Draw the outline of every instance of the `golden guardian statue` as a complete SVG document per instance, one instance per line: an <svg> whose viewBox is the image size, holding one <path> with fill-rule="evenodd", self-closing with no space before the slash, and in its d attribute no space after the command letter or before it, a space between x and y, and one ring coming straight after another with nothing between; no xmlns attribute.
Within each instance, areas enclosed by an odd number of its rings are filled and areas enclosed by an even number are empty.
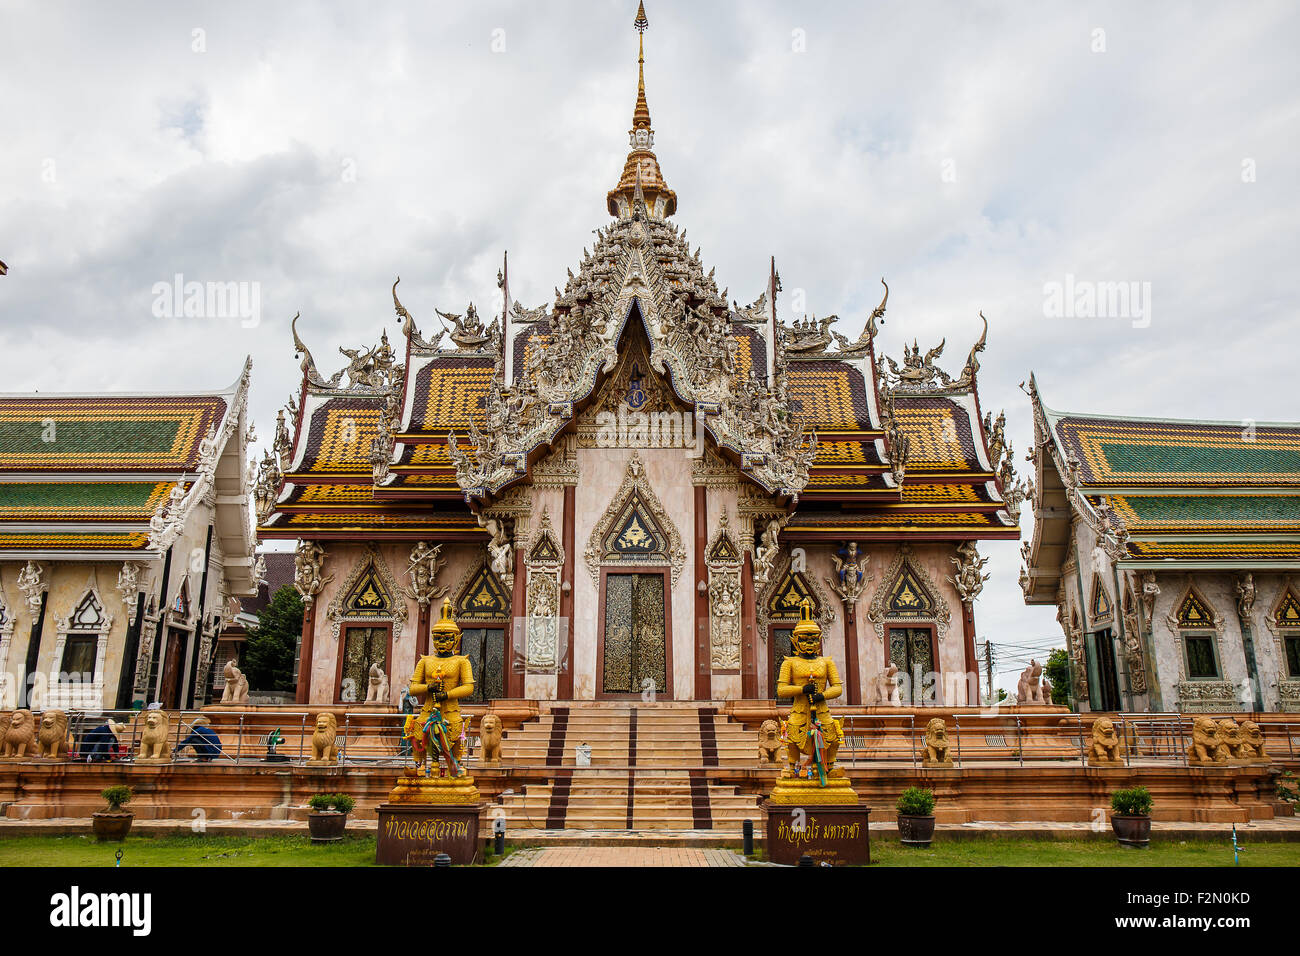
<svg viewBox="0 0 1300 956"><path fill-rule="evenodd" d="M458 701L474 693L474 677L470 660L460 653L461 630L453 619L451 601L444 599L439 620L431 628L431 644L435 653L421 657L417 662L408 691L423 703L420 711L406 718L402 736L410 743L416 767L407 767L396 788L390 794L390 801L398 803L475 803L479 800L478 791L464 764L466 729Z"/></svg>
<svg viewBox="0 0 1300 956"><path fill-rule="evenodd" d="M812 617L813 603L806 597L800 606L800 619L793 631L791 640L795 654L784 659L777 680L776 697L793 701L785 723L784 736L787 747L787 764L771 796L771 802L793 804L856 804L857 797L843 771L835 762L842 737L841 723L831 716L827 701L841 696L843 688L834 660L821 654L821 628Z"/></svg>

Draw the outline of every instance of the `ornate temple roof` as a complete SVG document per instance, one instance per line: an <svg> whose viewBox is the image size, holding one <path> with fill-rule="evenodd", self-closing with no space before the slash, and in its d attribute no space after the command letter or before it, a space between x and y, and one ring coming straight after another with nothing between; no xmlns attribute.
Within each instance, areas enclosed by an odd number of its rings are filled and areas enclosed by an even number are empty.
<svg viewBox="0 0 1300 956"><path fill-rule="evenodd" d="M234 589L252 590L252 541L243 453L248 438L244 416L251 364L247 360L239 379L221 391L163 395L119 394L0 395L0 558L31 559L78 556L106 560L155 556L165 551L196 504L205 499L216 501L219 542Z"/></svg>
<svg viewBox="0 0 1300 956"><path fill-rule="evenodd" d="M875 338L887 304L889 289L853 341L832 329L836 317L783 319L778 313L780 278L771 262L767 286L750 306L733 301L671 218L677 210L677 195L667 187L656 156L645 87L644 31L649 24L638 9L638 84L627 161L606 205L614 220L600 229L550 304L530 309L510 299L506 264L497 278L509 308L486 323L471 303L462 313L437 312L445 329L426 341L393 287L392 298L407 343L404 365L385 346L346 352L350 365L326 380L293 327L303 369L303 388L259 477L259 507L265 536L338 535L342 525L419 532L414 515L438 522L477 511L529 476L532 467L602 402L635 353L639 374L654 381L662 408L690 412L701 422L710 448L791 513L791 534L1014 539L1023 487L1017 484L1000 422L981 421L976 382L981 335L956 379L936 364L944 349L906 349L902 362L876 355Z"/></svg>
<svg viewBox="0 0 1300 956"><path fill-rule="evenodd" d="M1069 559L1069 515L1072 510L1098 529L1120 568L1174 570L1229 568L1300 568L1300 423L1265 423L1134 418L1054 411L1042 401L1035 378L1031 378L1029 390L1034 410L1037 446L1045 451L1036 457L1035 534L1025 551L1027 568L1021 582L1029 603L1055 603L1061 564Z"/></svg>

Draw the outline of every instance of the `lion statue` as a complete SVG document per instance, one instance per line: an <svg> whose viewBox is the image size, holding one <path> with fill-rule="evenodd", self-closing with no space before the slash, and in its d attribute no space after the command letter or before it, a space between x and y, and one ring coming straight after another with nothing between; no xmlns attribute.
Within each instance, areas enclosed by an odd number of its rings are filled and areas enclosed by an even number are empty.
<svg viewBox="0 0 1300 956"><path fill-rule="evenodd" d="M783 744L781 740L780 726L776 720L768 718L761 723L758 734L758 758L760 765L777 765L779 755L783 748Z"/></svg>
<svg viewBox="0 0 1300 956"><path fill-rule="evenodd" d="M1093 722L1091 730L1092 737L1088 753L1088 764L1094 766L1115 765L1121 763L1122 745L1112 719L1108 717L1099 717Z"/></svg>
<svg viewBox="0 0 1300 956"><path fill-rule="evenodd" d="M311 739L312 757L307 763L311 765L324 765L336 763L338 758L337 737L337 716L331 712L321 712L317 717L314 732Z"/></svg>
<svg viewBox="0 0 1300 956"><path fill-rule="evenodd" d="M925 752L922 762L923 767L935 767L952 768L953 764L945 722L940 718L935 717L928 722L925 733Z"/></svg>
<svg viewBox="0 0 1300 956"><path fill-rule="evenodd" d="M43 712L38 733L39 756L43 758L56 759L66 759L73 744L68 730L68 714L61 710L47 710Z"/></svg>
<svg viewBox="0 0 1300 956"><path fill-rule="evenodd" d="M138 764L171 762L170 723L169 715L160 709L145 711L142 718L143 727L140 737L140 746L134 761Z"/></svg>
<svg viewBox="0 0 1300 956"><path fill-rule="evenodd" d="M1188 764L1213 764L1226 762L1227 754L1220 744L1219 726L1212 717L1202 716L1196 718L1193 724L1191 744L1187 752Z"/></svg>
<svg viewBox="0 0 1300 956"><path fill-rule="evenodd" d="M223 670L226 681L222 696L221 703L247 704L249 699L249 682L235 660L231 659L227 661Z"/></svg>
<svg viewBox="0 0 1300 956"><path fill-rule="evenodd" d="M1259 762L1267 762L1271 759L1266 752L1263 731L1255 721L1246 720L1241 723L1240 728L1242 738L1241 757L1245 760Z"/></svg>
<svg viewBox="0 0 1300 956"><path fill-rule="evenodd" d="M502 723L499 716L490 713L481 718L479 728L479 735L481 751L481 764L488 766L498 766L500 762L502 737Z"/></svg>
<svg viewBox="0 0 1300 956"><path fill-rule="evenodd" d="M1240 726L1233 718L1224 718L1218 722L1218 729L1221 751L1229 760L1240 760L1245 756L1242 752L1244 741Z"/></svg>
<svg viewBox="0 0 1300 956"><path fill-rule="evenodd" d="M16 709L11 715L3 739L3 745L0 755L7 758L21 758L35 755L37 748L34 717L29 709Z"/></svg>

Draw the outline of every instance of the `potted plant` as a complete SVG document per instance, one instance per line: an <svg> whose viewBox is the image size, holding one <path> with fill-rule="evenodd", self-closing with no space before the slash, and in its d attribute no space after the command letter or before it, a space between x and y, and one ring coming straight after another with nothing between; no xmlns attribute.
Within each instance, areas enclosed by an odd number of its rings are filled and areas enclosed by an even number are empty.
<svg viewBox="0 0 1300 956"><path fill-rule="evenodd" d="M1149 845L1151 821L1150 814L1153 803L1151 795L1145 787L1138 787L1116 790L1111 797L1112 816L1110 820L1119 845L1138 848L1144 848Z"/></svg>
<svg viewBox="0 0 1300 956"><path fill-rule="evenodd" d="M118 785L105 788L100 794L107 804L107 810L93 813L92 820L92 829L98 842L122 842L131 829L134 817L133 812L122 809L132 798L133 793L129 786Z"/></svg>
<svg viewBox="0 0 1300 956"><path fill-rule="evenodd" d="M308 816L308 824L312 843L328 843L342 841L348 814L355 806L355 800L347 794L334 794L316 794L309 798L308 804L311 811Z"/></svg>
<svg viewBox="0 0 1300 956"><path fill-rule="evenodd" d="M933 790L912 786L903 791L896 802L897 816L897 823L900 841L904 846L923 847L929 846L932 840L935 823L934 811L935 799Z"/></svg>

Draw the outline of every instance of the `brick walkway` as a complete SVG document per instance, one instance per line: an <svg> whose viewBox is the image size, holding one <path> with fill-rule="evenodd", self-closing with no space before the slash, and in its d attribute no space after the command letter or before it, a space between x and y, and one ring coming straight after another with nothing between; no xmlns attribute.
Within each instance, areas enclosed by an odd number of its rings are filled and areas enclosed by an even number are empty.
<svg viewBox="0 0 1300 956"><path fill-rule="evenodd" d="M561 847L557 848L533 848L517 851L501 862L499 866L550 867L745 867L745 859L739 854L731 850L649 847Z"/></svg>

